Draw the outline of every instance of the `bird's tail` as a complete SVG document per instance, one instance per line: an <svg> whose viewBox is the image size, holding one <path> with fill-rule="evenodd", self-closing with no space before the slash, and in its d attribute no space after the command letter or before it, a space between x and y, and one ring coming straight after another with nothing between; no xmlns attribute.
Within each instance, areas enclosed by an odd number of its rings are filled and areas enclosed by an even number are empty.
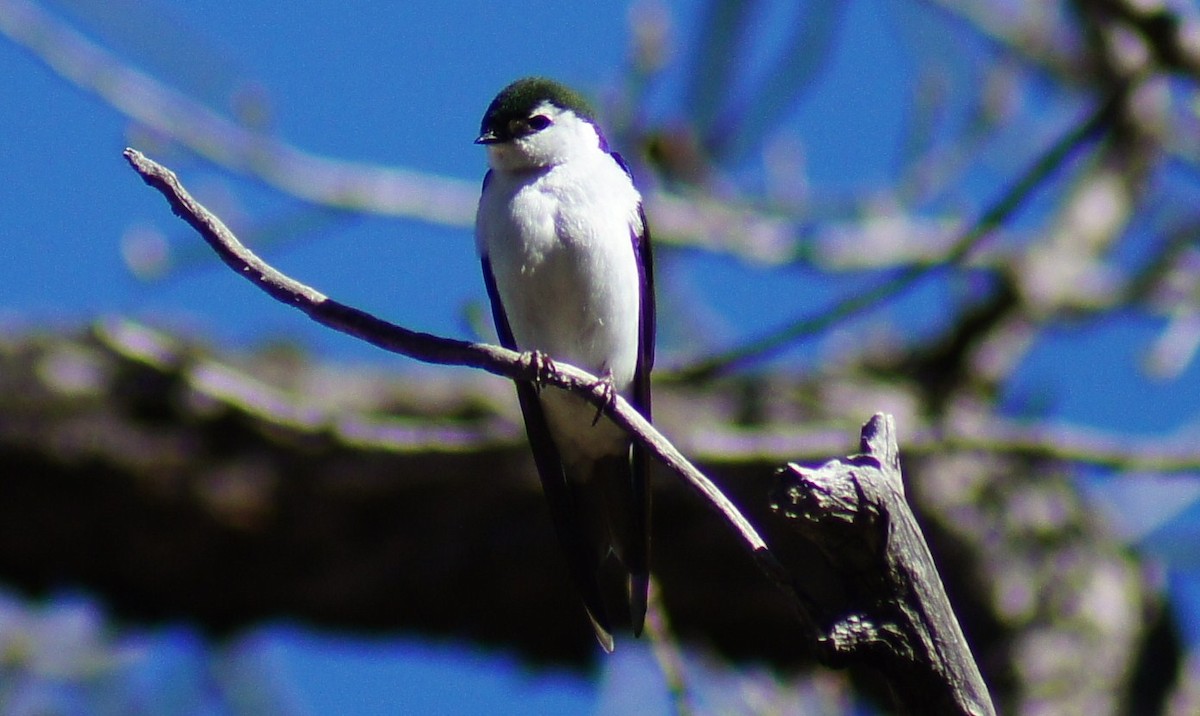
<svg viewBox="0 0 1200 716"><path fill-rule="evenodd" d="M596 461L592 478L594 488L598 492L603 508L606 536L605 547L610 546L628 574L627 590L631 623L635 635L641 635L646 612L649 579L648 560L648 505L637 467L632 465L628 456L617 455Z"/></svg>

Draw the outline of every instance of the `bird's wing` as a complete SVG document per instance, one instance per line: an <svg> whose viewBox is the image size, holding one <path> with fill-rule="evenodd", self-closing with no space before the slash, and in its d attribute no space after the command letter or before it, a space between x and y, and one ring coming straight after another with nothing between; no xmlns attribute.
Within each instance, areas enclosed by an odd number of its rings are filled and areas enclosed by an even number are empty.
<svg viewBox="0 0 1200 716"><path fill-rule="evenodd" d="M639 224L631 227L631 238L639 269L641 305L638 362L635 382L641 380L645 385L644 391L635 390L635 401L643 398L640 393L644 392L644 404L637 405L646 417L650 418L650 406L648 374L654 364L656 325L656 312L653 273L653 260L650 233L643 205L639 203L637 210ZM632 181L632 173L628 164L618 152L611 152L612 157Z"/></svg>
<svg viewBox="0 0 1200 716"><path fill-rule="evenodd" d="M582 531L581 520L572 489L567 480L560 455L552 437L534 384L526 381L515 381L516 389L535 463L549 507L555 531L568 563L568 569L581 595L598 640L606 651L612 652L614 647L610 623L604 608L596 575L598 562ZM502 345L512 350L520 350L515 341L496 284L489 257L482 255L482 269L497 332Z"/></svg>
<svg viewBox="0 0 1200 716"><path fill-rule="evenodd" d="M632 402L648 421L652 418L650 374L654 361L656 326L656 312L653 273L653 259L650 234L643 206L639 203L637 210L639 223L631 228L631 238L638 266L640 282L640 305L638 355L632 387ZM635 442L632 453L632 472L633 518L636 525L636 543L626 547L625 566L630 570L630 611L635 634L641 635L647 605L649 582L651 499L649 478L651 461L649 451ZM620 154L613 152L612 156L632 180L632 173Z"/></svg>

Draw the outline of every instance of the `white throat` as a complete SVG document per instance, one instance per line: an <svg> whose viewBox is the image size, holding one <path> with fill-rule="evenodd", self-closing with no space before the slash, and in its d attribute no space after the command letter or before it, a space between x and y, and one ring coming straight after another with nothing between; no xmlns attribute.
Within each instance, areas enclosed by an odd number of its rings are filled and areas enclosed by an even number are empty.
<svg viewBox="0 0 1200 716"><path fill-rule="evenodd" d="M526 172L560 165L579 158L594 157L603 153L598 132L592 123L580 117L570 110L559 108L547 101L535 108L534 113L544 115L552 121L551 125L540 131L506 142L489 145L487 149L489 165L495 170L505 172Z"/></svg>

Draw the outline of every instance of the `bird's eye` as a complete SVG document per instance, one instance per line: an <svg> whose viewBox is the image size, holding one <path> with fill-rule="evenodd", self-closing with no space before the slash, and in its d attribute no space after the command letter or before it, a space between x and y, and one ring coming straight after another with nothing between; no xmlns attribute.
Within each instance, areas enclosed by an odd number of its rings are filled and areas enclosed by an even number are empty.
<svg viewBox="0 0 1200 716"><path fill-rule="evenodd" d="M537 131L543 130L551 124L551 120L547 117L543 115L534 115L528 119L528 125L532 130Z"/></svg>

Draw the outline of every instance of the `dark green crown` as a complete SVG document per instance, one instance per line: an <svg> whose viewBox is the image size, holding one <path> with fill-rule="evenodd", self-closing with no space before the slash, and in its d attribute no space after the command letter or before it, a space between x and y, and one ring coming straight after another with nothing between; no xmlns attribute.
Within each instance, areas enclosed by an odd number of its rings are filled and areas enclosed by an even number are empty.
<svg viewBox="0 0 1200 716"><path fill-rule="evenodd" d="M481 133L507 127L510 121L516 119L527 119L535 107L547 101L561 108L571 110L577 115L593 121L594 114L589 104L582 95L555 81L540 77L529 77L517 80L506 87L499 93L488 107L481 124Z"/></svg>

